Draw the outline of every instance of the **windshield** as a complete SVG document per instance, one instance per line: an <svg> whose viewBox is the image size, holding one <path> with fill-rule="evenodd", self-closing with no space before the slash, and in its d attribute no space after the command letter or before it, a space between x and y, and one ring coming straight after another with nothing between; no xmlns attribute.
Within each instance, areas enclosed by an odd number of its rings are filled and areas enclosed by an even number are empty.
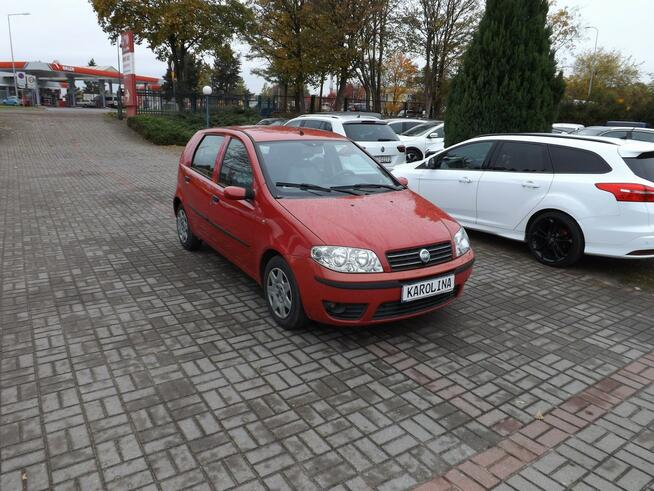
<svg viewBox="0 0 654 491"><path fill-rule="evenodd" d="M599 135L608 129L608 128L601 127L599 128L583 128L575 132L574 134L579 135L593 136L597 136Z"/></svg>
<svg viewBox="0 0 654 491"><path fill-rule="evenodd" d="M344 123L343 126L347 137L354 141L361 142L394 141L400 140L399 139L395 132L386 123L372 122L358 122L354 123Z"/></svg>
<svg viewBox="0 0 654 491"><path fill-rule="evenodd" d="M636 158L623 158L633 173L644 179L654 182L654 152L649 152L640 155Z"/></svg>
<svg viewBox="0 0 654 491"><path fill-rule="evenodd" d="M307 140L301 141L286 141L262 142L257 145L261 159L261 165L273 194L278 197L337 196L383 192L402 189L385 169L350 141Z"/></svg>
<svg viewBox="0 0 654 491"><path fill-rule="evenodd" d="M420 124L408 130L403 133L404 136L420 136L428 132L443 123L440 121L431 122Z"/></svg>

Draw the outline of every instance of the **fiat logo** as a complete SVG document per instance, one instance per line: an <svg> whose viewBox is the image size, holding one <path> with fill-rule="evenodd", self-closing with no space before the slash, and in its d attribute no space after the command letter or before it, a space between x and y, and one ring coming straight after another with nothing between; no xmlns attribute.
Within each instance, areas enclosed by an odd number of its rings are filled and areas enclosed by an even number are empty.
<svg viewBox="0 0 654 491"><path fill-rule="evenodd" d="M431 257L430 252L426 249L421 249L419 253L420 260L425 264L428 263Z"/></svg>

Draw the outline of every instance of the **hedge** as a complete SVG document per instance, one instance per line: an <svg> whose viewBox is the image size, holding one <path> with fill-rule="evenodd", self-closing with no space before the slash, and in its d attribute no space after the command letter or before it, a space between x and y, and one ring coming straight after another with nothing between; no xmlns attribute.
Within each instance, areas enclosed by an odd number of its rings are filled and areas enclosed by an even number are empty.
<svg viewBox="0 0 654 491"><path fill-rule="evenodd" d="M195 132L206 127L204 115L188 113L181 113L172 115L159 115L141 114L127 119L128 126L148 140L157 145L185 145ZM212 127L219 127L254 124L262 118L254 111L238 109L228 109L212 115L210 121Z"/></svg>

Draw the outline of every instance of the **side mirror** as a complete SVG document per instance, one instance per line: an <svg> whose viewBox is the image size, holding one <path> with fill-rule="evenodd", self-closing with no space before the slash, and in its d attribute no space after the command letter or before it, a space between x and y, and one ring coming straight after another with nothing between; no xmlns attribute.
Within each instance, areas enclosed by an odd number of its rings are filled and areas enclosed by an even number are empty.
<svg viewBox="0 0 654 491"><path fill-rule="evenodd" d="M405 177L396 177L397 180L402 186L407 187L409 183L408 179Z"/></svg>
<svg viewBox="0 0 654 491"><path fill-rule="evenodd" d="M224 195L225 199L236 200L245 200L254 198L254 193L251 189L247 189L242 187L234 186L229 186L224 189Z"/></svg>

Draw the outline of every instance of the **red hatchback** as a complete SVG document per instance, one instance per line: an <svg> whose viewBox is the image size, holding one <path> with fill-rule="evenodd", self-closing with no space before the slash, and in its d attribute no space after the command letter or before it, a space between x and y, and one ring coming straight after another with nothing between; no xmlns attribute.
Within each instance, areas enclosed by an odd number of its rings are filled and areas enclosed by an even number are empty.
<svg viewBox="0 0 654 491"><path fill-rule="evenodd" d="M278 324L286 328L298 328L309 320L346 326L378 323L411 317L442 307L459 295L471 273L474 256L464 229L450 216L408 189L359 147L344 137L328 132L303 128L251 127L210 129L197 132L187 145L180 159L174 208L179 239L186 249L193 250L205 241L262 285L270 312Z"/></svg>

